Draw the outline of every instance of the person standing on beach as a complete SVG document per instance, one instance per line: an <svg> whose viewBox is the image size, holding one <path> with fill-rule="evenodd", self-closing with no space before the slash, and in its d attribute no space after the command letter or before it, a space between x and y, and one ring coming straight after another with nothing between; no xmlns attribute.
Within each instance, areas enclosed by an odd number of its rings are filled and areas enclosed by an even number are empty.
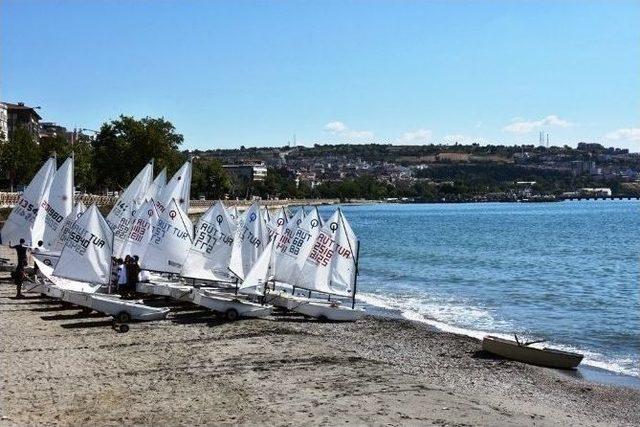
<svg viewBox="0 0 640 427"><path fill-rule="evenodd" d="M127 288L130 293L134 293L136 289L136 285L138 281L140 270L141 270L138 263L139 258L137 255L129 259L129 263L127 267Z"/></svg>
<svg viewBox="0 0 640 427"><path fill-rule="evenodd" d="M127 283L127 270L123 260L120 257L117 261L117 291L122 294Z"/></svg>
<svg viewBox="0 0 640 427"><path fill-rule="evenodd" d="M16 299L20 299L24 297L21 292L22 284L24 280L25 276L24 265L20 264L19 263L16 269L12 274L16 288Z"/></svg>
<svg viewBox="0 0 640 427"><path fill-rule="evenodd" d="M19 244L9 247L16 250L17 258L17 263L15 271L13 273L13 278L17 289L16 298L23 298L21 291L22 284L24 279L24 269L27 264L27 249L24 245L25 241L24 239L20 239Z"/></svg>
<svg viewBox="0 0 640 427"><path fill-rule="evenodd" d="M17 257L17 261L18 265L22 265L23 267L27 265L27 247L23 244L25 244L25 240L24 239L20 239L18 245L10 246L11 249L15 249L16 251Z"/></svg>

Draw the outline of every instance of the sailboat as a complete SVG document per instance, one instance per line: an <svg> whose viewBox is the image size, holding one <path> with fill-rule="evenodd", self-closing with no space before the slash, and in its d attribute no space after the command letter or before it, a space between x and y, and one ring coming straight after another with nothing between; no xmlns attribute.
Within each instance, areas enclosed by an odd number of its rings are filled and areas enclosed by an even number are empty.
<svg viewBox="0 0 640 427"><path fill-rule="evenodd" d="M139 172L122 194L120 196L107 216L106 221L112 229L116 229L123 218L129 219L131 210L142 204L152 182L153 176L153 160L145 165L143 169Z"/></svg>
<svg viewBox="0 0 640 427"><path fill-rule="evenodd" d="M156 320L164 318L169 310L165 308L150 307L136 301L129 301L121 300L116 296L97 293L102 289L109 286L111 277L113 246L113 232L94 203L72 226L56 267L52 268L36 260L40 272L51 285L47 286L47 294L67 302L95 310L112 316L120 322L125 323L131 320Z"/></svg>
<svg viewBox="0 0 640 427"><path fill-rule="evenodd" d="M255 201L241 217L233 239L228 261L228 270L239 280L244 280L246 275L266 251L268 244L268 232L263 214L259 203ZM256 303L239 297L228 291L212 289L200 289L193 292L193 303L206 307L216 312L224 314L228 320L234 320L239 317L263 317L271 314L271 307Z"/></svg>
<svg viewBox="0 0 640 427"><path fill-rule="evenodd" d="M283 229L281 234L276 238L272 258L273 290L266 296L266 301L278 307L289 310L300 303L295 297L295 288L291 284L305 260L322 225L322 221L316 208L311 209L307 214L304 208L300 208ZM286 290L291 290L291 295Z"/></svg>
<svg viewBox="0 0 640 427"><path fill-rule="evenodd" d="M56 157L51 157L45 162L25 189L6 221L0 233L0 243L6 245L15 245L19 243L20 239L24 239L26 247L34 247L41 238L43 232L42 227L42 223L36 220L38 215L44 215L40 208L43 199L47 195L56 171Z"/></svg>
<svg viewBox="0 0 640 427"><path fill-rule="evenodd" d="M355 298L359 244L342 212L339 208L325 224L314 231L308 228L314 221L306 217L297 228L286 228L281 237L274 247L273 268L271 280L280 285L267 288L266 301L276 306L300 313L306 316L338 321L352 321L362 317L365 311L355 308ZM351 299L351 307L341 304L339 300L330 300L331 295ZM312 292L329 295L329 300L315 299L310 298ZM295 289L307 289L309 298L295 295ZM285 284L291 287L293 293L287 294ZM304 241L296 244L295 236Z"/></svg>
<svg viewBox="0 0 640 427"><path fill-rule="evenodd" d="M221 201L216 201L200 218L195 229L195 234L193 243L187 254L181 273L182 277L220 284L233 284L234 280L228 269L230 261L236 229L236 224Z"/></svg>
<svg viewBox="0 0 640 427"><path fill-rule="evenodd" d="M158 212L162 214L171 202L171 200L175 200L179 207L185 212L189 212L190 202L190 193L192 173L192 164L191 160L187 160L181 167L172 177L159 194L157 198L155 199Z"/></svg>
<svg viewBox="0 0 640 427"><path fill-rule="evenodd" d="M193 224L175 199L171 199L164 211L158 213L157 223L153 226L146 249L140 260L141 268L152 272L177 276L181 273L187 255L193 241ZM136 287L139 292L162 296L171 296L172 288L177 286L181 290L185 290L181 282L167 279L160 275L155 274L149 283L141 283Z"/></svg>

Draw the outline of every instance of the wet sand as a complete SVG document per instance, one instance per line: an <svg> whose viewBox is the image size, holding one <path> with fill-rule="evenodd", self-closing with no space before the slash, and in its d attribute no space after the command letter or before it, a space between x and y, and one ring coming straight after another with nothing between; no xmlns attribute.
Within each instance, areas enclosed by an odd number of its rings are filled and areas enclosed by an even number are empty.
<svg viewBox="0 0 640 427"><path fill-rule="evenodd" d="M14 289L6 273L1 273L0 292L0 369L2 373L0 412L0 425L142 425L267 424L271 425L334 424L401 425L405 424L474 425L570 425L640 424L640 391L595 384L551 370L493 358L481 353L478 340L431 330L427 325L372 317L350 324L323 323L292 316L280 316L267 320L250 320L227 323L191 305L174 305L168 320L133 324L129 333L121 334L111 329L109 319L100 315L80 315L78 310L30 293L26 300L12 300Z"/></svg>

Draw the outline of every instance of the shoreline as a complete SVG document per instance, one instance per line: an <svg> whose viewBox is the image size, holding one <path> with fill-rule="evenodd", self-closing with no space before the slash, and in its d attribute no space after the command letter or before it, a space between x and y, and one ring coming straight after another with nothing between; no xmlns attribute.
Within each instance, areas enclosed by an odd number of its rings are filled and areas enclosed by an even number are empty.
<svg viewBox="0 0 640 427"><path fill-rule="evenodd" d="M449 324L434 318L429 318L416 312L409 313L405 312L398 308L393 308L382 305L377 305L371 302L365 302L361 300L361 304L368 308L372 308L371 316L413 322L431 327L435 331L466 337L481 341L483 336L488 335L494 335L509 339L513 337L503 332L490 332L478 330L473 330ZM572 377L584 379L597 384L628 388L640 390L640 378L626 373L589 364L590 361L583 360L577 369L573 371L556 370L558 373ZM574 349L568 349L571 351L581 351Z"/></svg>
<svg viewBox="0 0 640 427"><path fill-rule="evenodd" d="M30 293L27 300L12 300L13 288L4 273L0 288L1 367L4 373L0 425L49 424L200 424L223 423L292 425L301 424L458 424L493 425L640 424L640 390L602 385L547 369L499 359L482 353L477 339L438 331L423 323L369 316L357 323L325 323L284 315L265 320L223 322L197 307L154 300L150 304L172 306L168 320L133 324L128 334L118 334L111 329L109 319L100 315L80 316L77 309L63 307L57 302Z"/></svg>

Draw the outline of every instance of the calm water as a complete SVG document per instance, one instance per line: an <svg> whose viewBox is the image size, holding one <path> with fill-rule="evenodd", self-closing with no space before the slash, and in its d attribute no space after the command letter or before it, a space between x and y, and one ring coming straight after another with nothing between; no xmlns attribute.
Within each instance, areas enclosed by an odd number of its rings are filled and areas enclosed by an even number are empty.
<svg viewBox="0 0 640 427"><path fill-rule="evenodd" d="M344 212L361 241L360 274L358 288L359 299L369 304L397 311L407 318L430 322L443 329L481 336L486 332L510 334L516 332L530 338L548 339L555 346L585 352L585 364L640 377L640 294L639 290L640 228L640 203L636 201L598 201L533 204L491 204L374 205L345 207ZM323 216L327 216L331 209L323 209Z"/></svg>

